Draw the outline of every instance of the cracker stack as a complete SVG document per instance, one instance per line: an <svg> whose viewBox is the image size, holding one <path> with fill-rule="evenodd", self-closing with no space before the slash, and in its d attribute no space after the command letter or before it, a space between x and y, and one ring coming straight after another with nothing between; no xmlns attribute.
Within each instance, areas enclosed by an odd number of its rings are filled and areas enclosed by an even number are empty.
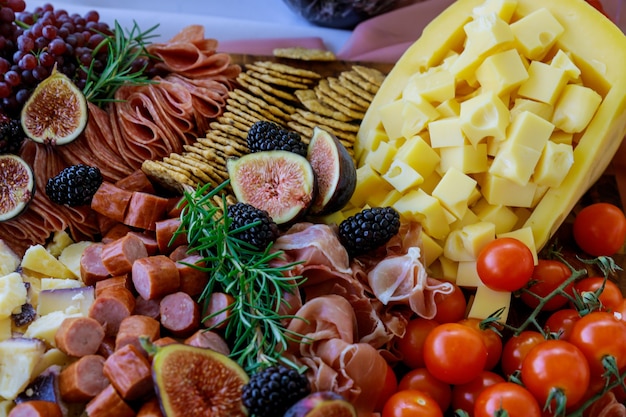
<svg viewBox="0 0 626 417"><path fill-rule="evenodd" d="M209 183L216 185L227 179L226 160L233 157L238 157L248 152L246 140L248 130L256 121L267 120L299 133L306 144L312 136L314 127L318 126L334 134L351 153L359 126L370 103L385 77L379 70L360 65L353 65L351 69L342 72L336 76L324 77L317 72L271 61L258 61L247 65L236 80L240 86L230 91L223 114L210 124L210 128L205 137L198 138L192 145L186 145L183 154L172 154L160 161L145 161L142 168L146 174L166 187L178 192Z"/></svg>

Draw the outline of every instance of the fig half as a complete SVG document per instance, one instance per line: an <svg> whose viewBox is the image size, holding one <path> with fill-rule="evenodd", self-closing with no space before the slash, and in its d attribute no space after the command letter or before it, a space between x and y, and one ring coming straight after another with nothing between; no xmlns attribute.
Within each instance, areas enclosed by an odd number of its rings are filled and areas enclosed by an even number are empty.
<svg viewBox="0 0 626 417"><path fill-rule="evenodd" d="M25 209L35 193L35 181L32 169L23 159L16 155L12 154L1 154L0 159L0 222L12 219L18 215Z"/></svg>
<svg viewBox="0 0 626 417"><path fill-rule="evenodd" d="M347 204L355 190L357 181L356 167L352 158L345 147L335 135L319 127L315 127L307 149L307 157L316 175L318 190L317 195L310 209L310 214L321 215L332 213L341 209Z"/></svg>
<svg viewBox="0 0 626 417"><path fill-rule="evenodd" d="M35 89L23 107L21 113L21 121L22 127L27 137L39 143L58 145L69 143L78 137L85 128L87 121L87 101L81 90L65 75L55 68L49 77L40 83Z"/></svg>
<svg viewBox="0 0 626 417"><path fill-rule="evenodd" d="M152 360L153 378L160 406L164 415L172 417L194 417L198 416L219 417L244 417L249 415L242 401L242 388L249 380L247 373L234 361L227 356L211 349L204 348L178 343L157 347Z"/></svg>
<svg viewBox="0 0 626 417"><path fill-rule="evenodd" d="M319 391L310 394L300 400L288 409L283 417L326 417L330 416L335 417L356 417L357 413L354 406L340 395L331 391Z"/></svg>
<svg viewBox="0 0 626 417"><path fill-rule="evenodd" d="M317 191L316 179L312 166L306 158L293 152L278 150L250 153L238 158L227 160L227 168L232 189L238 201L252 205L258 209L267 211L276 224L285 224L296 220L306 213L312 203Z"/></svg>

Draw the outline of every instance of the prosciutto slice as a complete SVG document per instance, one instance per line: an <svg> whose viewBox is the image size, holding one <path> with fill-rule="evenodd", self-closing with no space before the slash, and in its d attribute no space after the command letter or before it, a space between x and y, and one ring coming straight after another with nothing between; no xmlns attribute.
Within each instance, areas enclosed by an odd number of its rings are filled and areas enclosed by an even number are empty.
<svg viewBox="0 0 626 417"><path fill-rule="evenodd" d="M379 262L367 275L369 284L377 298L384 304L395 303L407 303L415 313L425 318L430 319L436 315L436 308L434 297L436 293L450 294L454 288L451 283L443 282L430 278L420 260L420 249L416 247L410 247L405 255L390 256Z"/></svg>
<svg viewBox="0 0 626 417"><path fill-rule="evenodd" d="M285 252L288 258L292 260L306 260L307 264L316 265L324 265L338 272L347 273L351 273L349 262L349 257L345 248L341 245L335 232L330 226L324 224L302 223L297 223L277 239L273 247L276 250L281 250Z"/></svg>
<svg viewBox="0 0 626 417"><path fill-rule="evenodd" d="M368 343L354 342L355 316L350 303L341 296L333 295L325 295L313 299L305 303L296 315L305 320L293 319L287 329L305 336L308 342L296 344L292 342L290 349L294 360L308 367L307 375L314 391L330 390L341 394L356 407L359 416L371 417L382 388L380 381L384 379L388 364L378 351Z"/></svg>

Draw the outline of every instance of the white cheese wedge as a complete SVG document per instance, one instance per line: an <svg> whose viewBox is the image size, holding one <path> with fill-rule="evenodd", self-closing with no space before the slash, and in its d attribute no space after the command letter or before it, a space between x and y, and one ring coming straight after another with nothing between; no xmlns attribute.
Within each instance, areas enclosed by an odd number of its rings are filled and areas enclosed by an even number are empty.
<svg viewBox="0 0 626 417"><path fill-rule="evenodd" d="M0 277L0 319L2 319L10 317L12 313L20 308L27 300L27 291L21 276L18 272L13 272L4 276Z"/></svg>

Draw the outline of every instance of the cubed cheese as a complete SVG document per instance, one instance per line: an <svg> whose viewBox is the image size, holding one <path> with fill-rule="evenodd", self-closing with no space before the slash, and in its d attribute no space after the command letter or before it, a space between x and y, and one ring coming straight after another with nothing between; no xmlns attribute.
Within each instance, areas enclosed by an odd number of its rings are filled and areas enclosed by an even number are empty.
<svg viewBox="0 0 626 417"><path fill-rule="evenodd" d="M421 136L417 135L407 139L397 152L397 159L406 163L419 173L422 177L426 178L434 172L440 161L440 157Z"/></svg>
<svg viewBox="0 0 626 417"><path fill-rule="evenodd" d="M478 16L473 20L464 25L464 30L467 36L465 47L459 56L450 66L451 73L459 80L470 80L474 75L475 69L481 64L483 59L489 54L497 50L503 50L508 48L514 43L514 35L508 23L500 18L496 13L491 13Z"/></svg>
<svg viewBox="0 0 626 417"><path fill-rule="evenodd" d="M532 61L528 69L529 77L525 82L521 84L518 90L518 94L523 97L534 100L553 105L557 100L568 80L565 70L551 66L540 61Z"/></svg>
<svg viewBox="0 0 626 417"><path fill-rule="evenodd" d="M401 136L408 139L424 130L429 122L438 118L439 114L434 106L422 97L419 96L414 99L403 99L404 104L401 110L402 125L401 126Z"/></svg>
<svg viewBox="0 0 626 417"><path fill-rule="evenodd" d="M574 162L573 148L570 144L562 143L556 143L549 140L545 147L533 174L533 181L540 186L557 187L561 184L570 170Z"/></svg>
<svg viewBox="0 0 626 417"><path fill-rule="evenodd" d="M403 109L405 102L400 99L389 103L383 106L379 109L382 124L384 128L386 136L391 140L402 137L402 130L404 122Z"/></svg>
<svg viewBox="0 0 626 417"><path fill-rule="evenodd" d="M488 137L493 137L499 140L504 140L509 122L509 109L494 92L488 91L467 100L461 103L460 114L461 128L471 144L475 146Z"/></svg>
<svg viewBox="0 0 626 417"><path fill-rule="evenodd" d="M577 133L584 130L600 105L602 98L599 94L590 88L575 84L569 84L564 87L559 98L556 103L552 119L555 126L565 132L572 133Z"/></svg>
<svg viewBox="0 0 626 417"><path fill-rule="evenodd" d="M521 186L525 186L528 182L541 155L541 152L534 149L507 141L498 152L493 161L489 169L489 173L493 175L505 178Z"/></svg>
<svg viewBox="0 0 626 417"><path fill-rule="evenodd" d="M468 208L468 201L476 187L477 181L456 169L452 168L447 170L439 183L431 194L438 199L445 208L455 216L455 220L463 217Z"/></svg>
<svg viewBox="0 0 626 417"><path fill-rule="evenodd" d="M428 125L428 130L430 138L430 143L432 148L450 147L463 146L466 141L463 133L461 129L461 125L459 117L455 116L453 117L447 117L432 121Z"/></svg>
<svg viewBox="0 0 626 417"><path fill-rule="evenodd" d="M511 23L510 27L514 35L517 48L527 57L533 60L539 60L543 58L564 31L563 27L547 8L541 8L528 14L515 22Z"/></svg>
<svg viewBox="0 0 626 417"><path fill-rule="evenodd" d="M482 194L490 204L497 205L504 205L514 207L531 207L532 205L537 185L531 182L523 186L509 179L495 175L486 174L481 185Z"/></svg>
<svg viewBox="0 0 626 417"><path fill-rule="evenodd" d="M513 230L518 221L518 217L515 213L513 209L503 205L493 205L488 203L486 199L480 199L472 208L472 210L480 220L490 222L494 224L496 234L508 232Z"/></svg>
<svg viewBox="0 0 626 417"><path fill-rule="evenodd" d="M403 97L406 98L418 95L430 102L442 103L455 97L455 80L453 75L447 70L437 70L424 73L416 73L409 81L403 92Z"/></svg>
<svg viewBox="0 0 626 417"><path fill-rule="evenodd" d="M371 150L365 157L365 164L370 166L379 173L383 174L387 171L397 151L398 150L387 142L379 142L376 147Z"/></svg>
<svg viewBox="0 0 626 417"><path fill-rule="evenodd" d="M467 225L460 229L454 230L448 235L444 244L444 255L449 259L456 261L475 261L480 251L487 244L495 239L495 228L494 224L490 222L481 221L476 223Z"/></svg>
<svg viewBox="0 0 626 417"><path fill-rule="evenodd" d="M445 147L440 149L440 167L443 172L454 168L466 174L474 174L488 171L489 164L487 146L484 142L475 146L471 145L467 145L452 147Z"/></svg>
<svg viewBox="0 0 626 417"><path fill-rule="evenodd" d="M370 165L363 165L357 169L357 184L354 192L350 200L350 204L356 207L362 207L366 202L372 190L381 189L386 189L391 190L392 188L387 181L384 180L379 173L374 170Z"/></svg>
<svg viewBox="0 0 626 417"><path fill-rule="evenodd" d="M509 93L517 87L528 78L528 73L520 55L515 49L511 49L488 56L476 70L476 77L481 86L485 90L491 91L500 96Z"/></svg>
<svg viewBox="0 0 626 417"><path fill-rule="evenodd" d="M518 114L527 111L531 112L544 119L550 121L552 117L553 109L553 105L521 97L514 98L514 103L510 111L511 119L516 118Z"/></svg>
<svg viewBox="0 0 626 417"><path fill-rule="evenodd" d="M420 222L425 232L435 239L442 239L446 237L450 230L445 211L439 200L427 194L421 189L415 189L408 192L392 205L401 215L410 220Z"/></svg>
<svg viewBox="0 0 626 417"><path fill-rule="evenodd" d="M460 102L455 99L450 99L443 102L436 106L436 109L440 115L441 118L452 117L460 115Z"/></svg>
<svg viewBox="0 0 626 417"><path fill-rule="evenodd" d="M400 160L394 160L387 172L382 175L383 178L397 190L400 192L404 192L410 188L416 187L424 181L424 179L421 175L405 162Z"/></svg>
<svg viewBox="0 0 626 417"><path fill-rule="evenodd" d="M572 60L569 54L560 49L559 49L555 55L552 59L550 63L551 66L562 69L564 70L570 81L578 81L580 77L581 71Z"/></svg>
<svg viewBox="0 0 626 417"><path fill-rule="evenodd" d="M424 259L424 264L426 267L430 266L433 262L443 254L443 250L442 246L426 233L421 234L422 244Z"/></svg>

